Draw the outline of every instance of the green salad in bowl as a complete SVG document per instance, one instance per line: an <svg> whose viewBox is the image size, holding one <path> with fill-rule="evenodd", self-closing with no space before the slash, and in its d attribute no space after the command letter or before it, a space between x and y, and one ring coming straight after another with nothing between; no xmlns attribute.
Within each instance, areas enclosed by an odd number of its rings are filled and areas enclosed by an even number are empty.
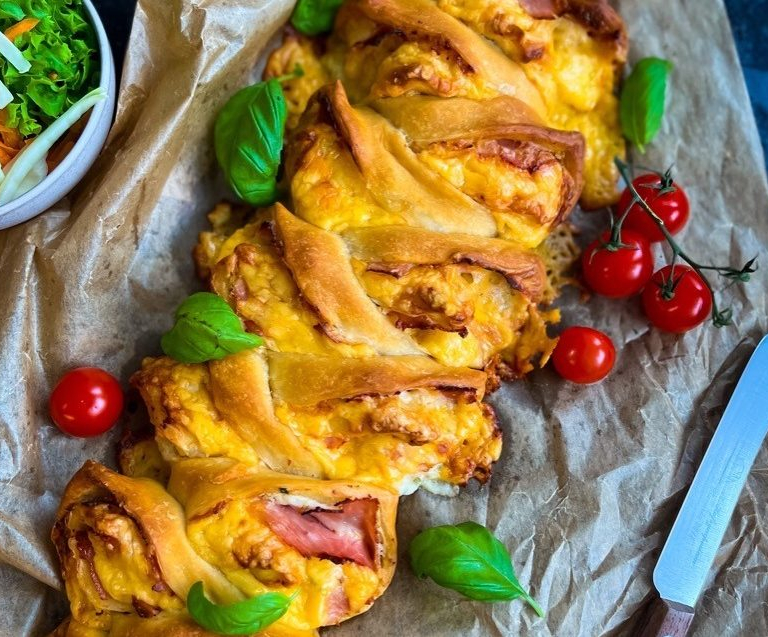
<svg viewBox="0 0 768 637"><path fill-rule="evenodd" d="M75 145L87 122L87 115L92 106L106 97L106 92L99 87L100 77L98 37L82 0L0 0L0 170L0 206L16 199L36 186L61 163Z"/></svg>

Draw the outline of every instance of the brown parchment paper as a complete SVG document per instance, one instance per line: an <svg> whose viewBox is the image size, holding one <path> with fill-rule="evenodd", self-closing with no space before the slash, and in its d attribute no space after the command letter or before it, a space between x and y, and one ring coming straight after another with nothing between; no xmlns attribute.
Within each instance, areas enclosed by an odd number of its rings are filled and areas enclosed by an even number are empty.
<svg viewBox="0 0 768 637"><path fill-rule="evenodd" d="M67 612L48 535L63 485L88 457L113 464L116 433L92 441L59 435L46 416L46 400L53 383L68 368L84 364L103 366L126 380L143 356L158 353L159 335L169 327L174 307L196 286L189 254L207 211L223 192L214 164L211 135L213 117L231 93L250 79L267 42L289 17L290 0L139 0L113 132L99 161L72 198L34 220L0 234L0 636L43 635ZM473 519L489 526L511 548L518 574L549 614L541 621L519 603L482 605L414 577L403 559L390 591L366 614L326 633L338 637L518 635L576 637L629 634L650 589L656 557L741 370L759 337L768 331L766 277L763 270L744 291L733 287L733 304L739 325L723 329L703 328L678 338L649 330L635 302L564 299L565 323L584 323L606 330L621 348L615 372L602 384L585 388L564 384L548 369L501 390L494 398L504 429L504 453L487 487L472 486L452 500L421 493L402 500L399 521L401 554L419 528ZM623 0L618 7L629 25L633 59L657 54L675 61L670 103L662 132L643 161L660 168L673 162L692 202L693 220L682 237L687 247L704 260L739 264L758 254L768 268L768 191L756 129L722 0ZM701 637L768 636L768 454L764 447L749 478L698 609L692 634ZM577 223L594 226L599 218L576 214Z"/></svg>

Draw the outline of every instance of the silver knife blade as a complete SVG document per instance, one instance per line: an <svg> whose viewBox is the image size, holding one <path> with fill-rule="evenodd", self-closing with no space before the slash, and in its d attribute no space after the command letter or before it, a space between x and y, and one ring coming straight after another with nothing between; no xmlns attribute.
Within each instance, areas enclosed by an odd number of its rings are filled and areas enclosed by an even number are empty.
<svg viewBox="0 0 768 637"><path fill-rule="evenodd" d="M733 393L689 490L661 554L653 575L653 582L662 598L693 610L702 590L748 475L768 430L768 335L761 340L749 361Z"/></svg>

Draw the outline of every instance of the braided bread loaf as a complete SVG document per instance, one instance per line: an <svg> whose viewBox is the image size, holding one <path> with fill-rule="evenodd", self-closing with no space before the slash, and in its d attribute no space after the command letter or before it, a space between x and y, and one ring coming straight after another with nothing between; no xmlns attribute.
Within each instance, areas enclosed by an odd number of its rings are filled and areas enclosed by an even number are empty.
<svg viewBox="0 0 768 637"><path fill-rule="evenodd" d="M209 597L222 604L273 590L296 596L287 614L262 633L275 636L306 635L365 611L390 583L396 559L394 523L398 496L422 487L448 496L473 477L484 482L501 453L501 431L484 396L504 379L517 379L546 361L554 345L545 328L558 314L540 304L553 298L551 251L543 243L580 199L585 206L605 205L616 198L612 156L623 154L613 88L627 49L623 23L604 0L347 0L340 11L331 36L312 40L291 32L267 62L266 77L282 76L300 63L305 73L284 86L289 108L284 174L292 212L281 204L257 212L223 203L210 214L213 230L202 234L194 252L198 273L236 311L246 329L264 336L264 347L195 366L166 358L147 359L131 381L147 403L154 436L127 439L120 452L122 476L94 463L86 464L67 487L53 533L73 614L56 632L57 636L208 635L187 616L184 600L193 582L202 581Z"/></svg>

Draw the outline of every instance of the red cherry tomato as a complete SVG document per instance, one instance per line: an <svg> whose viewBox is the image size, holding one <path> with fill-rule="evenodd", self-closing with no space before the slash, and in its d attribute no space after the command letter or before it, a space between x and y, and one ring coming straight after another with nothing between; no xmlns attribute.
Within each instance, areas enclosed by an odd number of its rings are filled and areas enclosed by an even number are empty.
<svg viewBox="0 0 768 637"><path fill-rule="evenodd" d="M642 296L642 303L645 314L654 326L665 331L675 333L684 333L703 323L711 315L713 302L711 293L700 276L688 266L676 265L663 267L654 274L650 283L646 288Z"/></svg>
<svg viewBox="0 0 768 637"><path fill-rule="evenodd" d="M642 234L621 228L621 242L627 247L620 247L613 250L603 246L610 240L610 231L605 232L587 247L582 256L582 267L584 278L587 284L595 293L611 298L622 298L632 296L639 293L649 280L653 272L653 260L650 243Z"/></svg>
<svg viewBox="0 0 768 637"><path fill-rule="evenodd" d="M606 377L613 367L615 362L616 354L615 348L610 338L602 332L588 327L569 327L561 334L552 356L554 366L559 375L572 382L583 384L594 383Z"/></svg>
<svg viewBox="0 0 768 637"><path fill-rule="evenodd" d="M639 176L632 182L639 195L644 199L649 206L664 223L668 231L673 235L680 231L687 223L690 213L689 201L683 189L674 182L668 182L670 187L675 190L662 192L662 188L668 184L659 175L652 173ZM651 242L662 242L665 238L651 217L641 207L638 203L631 204L634 197L628 188L623 191L620 199L618 211L620 215L632 204L631 209L624 222L623 227L634 230L642 234Z"/></svg>
<svg viewBox="0 0 768 637"><path fill-rule="evenodd" d="M62 377L52 392L49 402L50 415L56 425L65 433L79 437L88 437L100 435L108 430L115 424L123 409L123 393L119 383L112 375L99 368L84 367L72 370Z"/></svg>

